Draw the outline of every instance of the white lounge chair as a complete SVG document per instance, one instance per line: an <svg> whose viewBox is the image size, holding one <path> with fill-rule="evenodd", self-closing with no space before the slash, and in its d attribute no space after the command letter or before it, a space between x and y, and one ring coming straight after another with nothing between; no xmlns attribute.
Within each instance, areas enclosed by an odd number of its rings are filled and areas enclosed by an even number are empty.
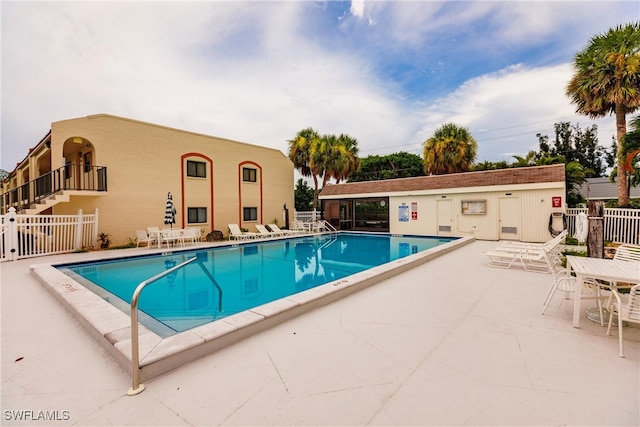
<svg viewBox="0 0 640 427"><path fill-rule="evenodd" d="M525 270L546 273L551 271L547 258L548 253L559 257L561 253L561 243L567 235L566 230L552 239L544 243L504 242L483 254L487 257L487 264L491 267L507 268L511 267L514 263L522 265Z"/></svg>
<svg viewBox="0 0 640 427"><path fill-rule="evenodd" d="M237 224L228 224L229 232L230 232L229 237L230 240L244 240L253 239L261 236L257 233L247 232L243 232Z"/></svg>
<svg viewBox="0 0 640 427"><path fill-rule="evenodd" d="M264 225L260 224L256 224L255 226L259 233L261 237L278 237L282 236L282 233L279 233L268 230Z"/></svg>
<svg viewBox="0 0 640 427"><path fill-rule="evenodd" d="M278 225L272 223L267 225L272 232L278 233L283 236L288 235L294 234L298 234L298 231L290 230L284 230L280 229Z"/></svg>

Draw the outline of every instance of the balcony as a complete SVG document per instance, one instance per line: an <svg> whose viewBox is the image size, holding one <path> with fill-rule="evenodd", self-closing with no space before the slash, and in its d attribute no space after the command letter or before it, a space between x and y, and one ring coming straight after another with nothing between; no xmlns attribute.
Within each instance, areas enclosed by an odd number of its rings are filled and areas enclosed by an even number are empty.
<svg viewBox="0 0 640 427"><path fill-rule="evenodd" d="M12 206L19 212L35 208L38 204L45 205L47 200L52 200L53 196L59 195L66 191L101 192L107 192L107 168L102 166L92 166L81 164L68 164L63 167L45 174L16 188L8 190L0 195L0 212L5 215Z"/></svg>

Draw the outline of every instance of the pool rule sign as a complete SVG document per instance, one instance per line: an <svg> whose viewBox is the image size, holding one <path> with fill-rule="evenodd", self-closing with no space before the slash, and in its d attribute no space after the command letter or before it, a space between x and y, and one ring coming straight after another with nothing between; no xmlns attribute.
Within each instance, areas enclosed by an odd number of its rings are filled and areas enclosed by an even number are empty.
<svg viewBox="0 0 640 427"><path fill-rule="evenodd" d="M417 202L411 202L411 220L417 220L418 218L418 207Z"/></svg>

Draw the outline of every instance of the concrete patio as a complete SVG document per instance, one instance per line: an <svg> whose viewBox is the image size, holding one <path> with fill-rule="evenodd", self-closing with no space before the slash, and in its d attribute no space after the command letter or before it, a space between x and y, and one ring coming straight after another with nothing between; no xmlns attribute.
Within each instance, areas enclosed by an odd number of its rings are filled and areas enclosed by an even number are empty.
<svg viewBox="0 0 640 427"><path fill-rule="evenodd" d="M617 332L606 337L606 329L582 316L580 329L571 327L572 303L557 295L544 316L539 314L551 275L527 272L517 267L505 269L487 268L482 253L497 243L478 241L329 305L317 309L147 382L145 391L136 397L125 396L132 380L29 272L29 265L46 262L82 260L88 254L74 254L3 263L1 267L2 331L2 425L111 425L186 426L217 425L602 425L640 426L640 328L625 328L625 358L619 358ZM583 301L583 310L593 302ZM47 416L59 420L44 421Z"/></svg>

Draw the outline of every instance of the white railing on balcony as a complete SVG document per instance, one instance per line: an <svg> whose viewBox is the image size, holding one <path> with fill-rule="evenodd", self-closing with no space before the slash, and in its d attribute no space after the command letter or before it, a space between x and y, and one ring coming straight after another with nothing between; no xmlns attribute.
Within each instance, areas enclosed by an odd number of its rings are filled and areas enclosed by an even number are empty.
<svg viewBox="0 0 640 427"><path fill-rule="evenodd" d="M640 209L614 208L604 208L604 240L613 242L631 244L639 244L640 238ZM576 216L581 212L588 214L588 208L569 208L567 211L567 228L571 237L575 231Z"/></svg>
<svg viewBox="0 0 640 427"><path fill-rule="evenodd" d="M39 256L71 252L85 248L95 248L97 244L98 216L98 210L93 214L84 214L80 209L77 215L33 215L17 214L13 206L6 215L0 215L0 261L14 260Z"/></svg>

